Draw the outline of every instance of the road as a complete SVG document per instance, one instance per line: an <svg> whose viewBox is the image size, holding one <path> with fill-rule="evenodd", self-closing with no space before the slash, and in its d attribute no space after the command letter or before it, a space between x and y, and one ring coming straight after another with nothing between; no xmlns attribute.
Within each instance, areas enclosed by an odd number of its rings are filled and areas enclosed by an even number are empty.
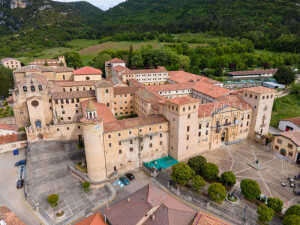
<svg viewBox="0 0 300 225"><path fill-rule="evenodd" d="M18 168L14 166L15 162L22 159L25 159L25 149L20 150L20 155L14 156L12 152L0 153L0 175L1 179L0 186L0 205L6 206L18 216L22 220L28 225L40 225L41 223L35 216L29 207L25 204L24 189L16 189L16 185L18 178Z"/></svg>

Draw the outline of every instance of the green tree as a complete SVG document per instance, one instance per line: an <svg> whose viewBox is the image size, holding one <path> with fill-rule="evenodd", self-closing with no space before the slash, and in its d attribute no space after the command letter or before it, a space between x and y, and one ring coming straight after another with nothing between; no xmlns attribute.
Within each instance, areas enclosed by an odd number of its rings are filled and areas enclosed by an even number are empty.
<svg viewBox="0 0 300 225"><path fill-rule="evenodd" d="M105 62L113 58L112 57L110 54L101 52L101 53L98 54L94 59L94 67L102 70L102 71L105 75Z"/></svg>
<svg viewBox="0 0 300 225"><path fill-rule="evenodd" d="M290 207L286 210L285 215L285 216L294 215L300 216L300 205L294 205Z"/></svg>
<svg viewBox="0 0 300 225"><path fill-rule="evenodd" d="M245 197L249 199L255 199L260 197L261 193L261 191L259 185L256 181L249 179L245 179L241 181L240 185L241 191L244 196Z"/></svg>
<svg viewBox="0 0 300 225"><path fill-rule="evenodd" d="M52 206L50 207L55 207L57 204L58 199L59 201L59 196L56 194L51 194L53 195L49 195L47 199L48 203Z"/></svg>
<svg viewBox="0 0 300 225"><path fill-rule="evenodd" d="M273 209L272 209L268 207L264 204L263 204L259 206L258 206L257 210L258 216L259 214L258 219L261 221L266 222L270 222L272 219L274 215L274 213Z"/></svg>
<svg viewBox="0 0 300 225"><path fill-rule="evenodd" d="M211 180L216 179L218 176L219 170L218 166L212 163L205 163L202 167L201 171L202 171L201 173L206 179Z"/></svg>
<svg viewBox="0 0 300 225"><path fill-rule="evenodd" d="M197 175L201 174L201 169L203 165L207 162L205 158L204 157L199 155L200 156L193 157L188 160L188 165L194 170Z"/></svg>
<svg viewBox="0 0 300 225"><path fill-rule="evenodd" d="M274 75L273 77L278 83L283 84L289 85L293 83L295 81L296 77L295 73L294 73L290 67L285 66L281 66Z"/></svg>
<svg viewBox="0 0 300 225"><path fill-rule="evenodd" d="M288 215L290 216L285 216L283 220L283 225L300 225L300 216L296 215Z"/></svg>
<svg viewBox="0 0 300 225"><path fill-rule="evenodd" d="M132 67L132 63L133 51L133 47L134 46L130 45L128 57L128 67L131 68Z"/></svg>
<svg viewBox="0 0 300 225"><path fill-rule="evenodd" d="M83 65L81 57L79 53L75 51L70 51L72 52L67 52L64 54L66 61L66 62L68 66L73 68L76 69L82 67Z"/></svg>
<svg viewBox="0 0 300 225"><path fill-rule="evenodd" d="M5 67L1 65L0 66L0 96L8 97L9 95L9 89L15 88L14 87L14 81L13 74L12 70Z"/></svg>
<svg viewBox="0 0 300 225"><path fill-rule="evenodd" d="M142 55L140 51L139 51L135 53L132 58L132 66L134 66L138 68L140 68L144 66L144 60Z"/></svg>
<svg viewBox="0 0 300 225"><path fill-rule="evenodd" d="M283 201L282 201L278 198L268 198L267 205L267 206L271 208L275 211L277 212L281 212L282 211Z"/></svg>
<svg viewBox="0 0 300 225"><path fill-rule="evenodd" d="M184 55L180 55L179 58L179 62L180 68L186 70L184 71L188 71L190 67L190 61L191 63L190 57Z"/></svg>
<svg viewBox="0 0 300 225"><path fill-rule="evenodd" d="M193 182L193 188L199 190L203 187L205 186L205 181L200 175L196 175L192 178Z"/></svg>
<svg viewBox="0 0 300 225"><path fill-rule="evenodd" d="M208 189L208 193L210 198L215 201L220 202L224 201L226 197L226 192L225 188L222 184L218 183L212 183L209 187Z"/></svg>
<svg viewBox="0 0 300 225"><path fill-rule="evenodd" d="M182 162L180 162L172 167L172 170L171 179L182 185L184 185L195 175L195 171L192 169L186 164Z"/></svg>
<svg viewBox="0 0 300 225"><path fill-rule="evenodd" d="M236 177L234 173L230 171L226 171L228 172L223 172L221 175L221 179L223 183L230 186L234 186L234 185L236 182Z"/></svg>

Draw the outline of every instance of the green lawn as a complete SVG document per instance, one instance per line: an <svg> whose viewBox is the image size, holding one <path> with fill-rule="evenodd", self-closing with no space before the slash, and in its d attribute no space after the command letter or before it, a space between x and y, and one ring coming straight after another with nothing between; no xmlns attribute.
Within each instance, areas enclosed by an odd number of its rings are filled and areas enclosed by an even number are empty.
<svg viewBox="0 0 300 225"><path fill-rule="evenodd" d="M281 119L283 119L295 117L299 117L300 115L300 99L295 95L288 95L277 99L275 99L272 114L271 121L270 125L274 127L278 127L279 121Z"/></svg>

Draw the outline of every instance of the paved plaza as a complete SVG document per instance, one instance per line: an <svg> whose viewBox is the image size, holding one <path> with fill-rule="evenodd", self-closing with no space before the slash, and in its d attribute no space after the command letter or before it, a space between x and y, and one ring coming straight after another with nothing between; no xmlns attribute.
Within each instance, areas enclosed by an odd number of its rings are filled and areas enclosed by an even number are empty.
<svg viewBox="0 0 300 225"><path fill-rule="evenodd" d="M84 158L84 150L78 150L75 142L49 141L41 141L30 144L30 148L28 161L28 191L35 203L39 203L41 208L51 219L55 221L55 213L59 210L63 210L65 213L64 219L77 214L83 211L90 211L112 195L108 188L104 187L99 189L91 189L91 191L87 193L83 192L82 182L71 174L67 167L69 165ZM59 196L58 206L52 209L47 201L47 197L52 194L58 194Z"/></svg>
<svg viewBox="0 0 300 225"><path fill-rule="evenodd" d="M300 170L299 166L277 156L271 151L269 146L263 146L258 144L251 140L248 139L240 143L232 145L225 145L222 147L214 150L210 150L200 154L203 156L210 162L214 163L219 166L220 171L219 175L225 171L231 171L237 176L237 182L236 186L240 186L240 180L248 178L257 181L260 186L263 195L270 197L276 197L281 199L286 202L296 197L293 192L293 189L288 186L289 184L287 178L292 177L299 174ZM247 164L255 161L258 159L260 164L264 164L264 168L260 170L256 170ZM282 188L281 184L282 182L286 182L287 186Z"/></svg>

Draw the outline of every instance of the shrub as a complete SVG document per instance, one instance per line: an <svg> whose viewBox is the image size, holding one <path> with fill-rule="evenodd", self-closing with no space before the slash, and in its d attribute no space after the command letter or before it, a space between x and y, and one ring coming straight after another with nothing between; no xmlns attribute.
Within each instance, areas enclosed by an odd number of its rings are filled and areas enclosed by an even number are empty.
<svg viewBox="0 0 300 225"><path fill-rule="evenodd" d="M264 204L263 204L259 206L258 206L257 210L258 216L259 214L258 219L261 221L266 222L270 222L272 219L274 215L274 213L273 209L272 209L268 207Z"/></svg>
<svg viewBox="0 0 300 225"><path fill-rule="evenodd" d="M256 199L260 197L261 193L260 187L259 186L257 182L253 180L249 179L245 179L241 181L240 186L243 196L249 199Z"/></svg>
<svg viewBox="0 0 300 225"><path fill-rule="evenodd" d="M220 202L224 201L226 197L226 192L225 188L222 184L218 183L212 183L209 187L208 189L208 193L211 199L215 201Z"/></svg>
<svg viewBox="0 0 300 225"><path fill-rule="evenodd" d="M206 163L206 159L202 156L195 156L197 157L190 158L188 161L188 165L194 170L197 175L201 174L201 170L202 166Z"/></svg>
<svg viewBox="0 0 300 225"><path fill-rule="evenodd" d="M300 206L298 205L294 205L290 207L286 210L285 215L285 216L294 215L300 216Z"/></svg>
<svg viewBox="0 0 300 225"><path fill-rule="evenodd" d="M236 177L234 173L230 171L226 171L228 172L223 172L221 175L221 181L225 184L230 186L234 186L234 185L236 182Z"/></svg>
<svg viewBox="0 0 300 225"><path fill-rule="evenodd" d="M268 198L267 206L271 208L275 211L277 212L281 212L282 210L283 202L278 198Z"/></svg>
<svg viewBox="0 0 300 225"><path fill-rule="evenodd" d="M172 170L171 179L176 182L182 185L184 185L195 175L195 171L192 169L186 164L182 162L180 162L172 167Z"/></svg>
<svg viewBox="0 0 300 225"><path fill-rule="evenodd" d="M290 216L285 216L283 220L283 225L300 225L300 217L297 215L288 215Z"/></svg>
<svg viewBox="0 0 300 225"><path fill-rule="evenodd" d="M56 194L51 194L53 195L49 195L47 199L49 204L52 206L50 207L54 207L57 206L57 201L59 200L59 196Z"/></svg>
<svg viewBox="0 0 300 225"><path fill-rule="evenodd" d="M82 187L85 188L85 189L90 187L90 182L89 182L85 181L87 182L82 183Z"/></svg>
<svg viewBox="0 0 300 225"><path fill-rule="evenodd" d="M209 180L212 180L217 178L218 176L219 170L218 166L212 163L205 163L202 167L202 173L205 178Z"/></svg>
<svg viewBox="0 0 300 225"><path fill-rule="evenodd" d="M205 180L199 175L197 175L192 178L193 182L193 188L199 190L203 187L205 186Z"/></svg>

